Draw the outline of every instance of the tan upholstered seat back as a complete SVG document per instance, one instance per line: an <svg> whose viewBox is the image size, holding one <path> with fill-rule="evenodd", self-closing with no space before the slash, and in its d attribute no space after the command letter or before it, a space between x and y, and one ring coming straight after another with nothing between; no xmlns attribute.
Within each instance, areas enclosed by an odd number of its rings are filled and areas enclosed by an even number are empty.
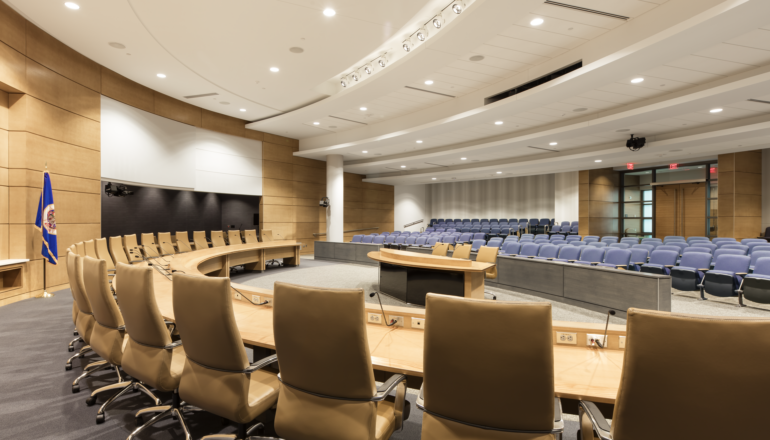
<svg viewBox="0 0 770 440"><path fill-rule="evenodd" d="M140 261L142 260L142 256L138 242L135 234L123 236L123 242L126 254L130 262Z"/></svg>
<svg viewBox="0 0 770 440"><path fill-rule="evenodd" d="M204 366L225 370L240 371L248 367L248 360L239 331L235 322L229 278L221 278L192 276L176 273L173 278L173 305L177 327L182 337L188 358Z"/></svg>
<svg viewBox="0 0 770 440"><path fill-rule="evenodd" d="M250 243L248 244L254 243L258 243L259 241L257 237L256 230L247 230L244 232L245 238L245 243Z"/></svg>
<svg viewBox="0 0 770 440"><path fill-rule="evenodd" d="M466 259L470 259L471 245L461 245L456 247L454 251L452 256L453 258Z"/></svg>
<svg viewBox="0 0 770 440"><path fill-rule="evenodd" d="M124 250L121 237L119 236L109 238L110 249L110 253L112 257L115 264L122 263L128 263L129 261Z"/></svg>
<svg viewBox="0 0 770 440"><path fill-rule="evenodd" d="M175 237L176 235L176 239L177 247L179 252L188 252L192 251L189 240L187 232L176 232Z"/></svg>
<svg viewBox="0 0 770 440"><path fill-rule="evenodd" d="M105 261L107 265L107 269L114 269L115 265L112 257L108 249L107 242L106 238L100 238L95 241L96 248L97 258L101 259Z"/></svg>
<svg viewBox="0 0 770 440"><path fill-rule="evenodd" d="M87 256L92 258L99 259L98 258L95 245L94 240L89 240L84 242L85 252L85 256Z"/></svg>
<svg viewBox="0 0 770 440"><path fill-rule="evenodd" d="M262 242L269 242L273 241L273 239L272 230L264 229L263 229L261 233L261 236Z"/></svg>
<svg viewBox="0 0 770 440"><path fill-rule="evenodd" d="M219 247L226 246L223 233L222 231L211 231L211 239L212 247Z"/></svg>
<svg viewBox="0 0 770 440"><path fill-rule="evenodd" d="M466 423L507 430L549 431L553 429L554 417L554 372L551 305L547 303L528 303L479 300L434 294L427 294L426 299L426 326L424 338L424 389L425 407L430 412ZM472 360L462 359L457 347L473 347ZM509 438L505 437L487 437L480 428L478 438ZM505 342L493 335L505 335ZM481 375L477 367L481 365L485 366ZM423 430L423 438L428 438Z"/></svg>
<svg viewBox="0 0 770 440"><path fill-rule="evenodd" d="M770 363L770 319L752 318L737 318L676 314L631 308L627 313L627 344L620 383L611 426L613 437L619 440L630 439L675 439L722 438L739 439L757 437L757 420L763 420L767 411L765 397L770 391L767 368Z"/></svg>
<svg viewBox="0 0 770 440"><path fill-rule="evenodd" d="M193 231L193 237L196 250L208 249L209 247L208 243L206 239L205 231Z"/></svg>
<svg viewBox="0 0 770 440"><path fill-rule="evenodd" d="M485 274L487 279L496 279L498 275L496 263L497 259L498 252L498 248L492 247L483 246L479 249L476 260L478 262L491 263L496 264L488 269Z"/></svg>
<svg viewBox="0 0 770 440"><path fill-rule="evenodd" d="M147 257L155 257L160 255L158 247L155 238L154 234L150 233L141 233L141 243Z"/></svg>
<svg viewBox="0 0 770 440"><path fill-rule="evenodd" d="M85 257L86 255L85 247L83 243L84 242L79 242L75 244L78 256Z"/></svg>
<svg viewBox="0 0 770 440"><path fill-rule="evenodd" d="M106 265L106 261L86 257L83 261L83 274L85 290L90 302L96 322L91 336L91 346L96 353L111 364L121 365L124 336L121 328L124 324L122 316L109 287Z"/></svg>
<svg viewBox="0 0 770 440"><path fill-rule="evenodd" d="M172 255L176 253L174 247L171 237L171 234L168 232L158 232L158 239L160 250L162 255Z"/></svg>
<svg viewBox="0 0 770 440"><path fill-rule="evenodd" d="M374 395L375 385L364 317L364 292L360 289L326 289L275 282L273 323L276 347L282 379L286 384L314 393L341 398L358 399L369 399Z"/></svg>
<svg viewBox="0 0 770 440"><path fill-rule="evenodd" d="M86 344L90 344L91 333L95 322L90 302L85 292L82 269L82 257L72 252L68 252L67 257L67 270L70 287L78 312L75 324L79 334Z"/></svg>
<svg viewBox="0 0 770 440"><path fill-rule="evenodd" d="M441 256L447 256L449 248L449 244L445 243L437 243L433 248L432 255Z"/></svg>
<svg viewBox="0 0 770 440"><path fill-rule="evenodd" d="M243 244L242 239L241 241L240 231L238 230L228 230L228 242L230 246L234 245Z"/></svg>
<svg viewBox="0 0 770 440"><path fill-rule="evenodd" d="M120 302L120 307L127 331L132 339L142 344L160 348L169 345L172 341L156 302L154 291L153 270L150 266L131 265L120 263L117 268L117 276L120 281L120 287L117 291L117 295Z"/></svg>

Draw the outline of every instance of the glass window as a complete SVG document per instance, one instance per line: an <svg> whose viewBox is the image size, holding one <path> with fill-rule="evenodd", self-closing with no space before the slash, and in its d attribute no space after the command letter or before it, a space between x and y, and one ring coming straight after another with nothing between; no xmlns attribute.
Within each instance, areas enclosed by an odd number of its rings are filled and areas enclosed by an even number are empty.
<svg viewBox="0 0 770 440"><path fill-rule="evenodd" d="M710 164L709 169L710 180L714 181L718 179L718 164Z"/></svg>
<svg viewBox="0 0 770 440"><path fill-rule="evenodd" d="M651 234L653 229L653 220L651 219L647 219L643 220L643 232L646 234Z"/></svg>
<svg viewBox="0 0 770 440"><path fill-rule="evenodd" d="M656 169L656 182L660 183L663 182L673 182L687 180L706 179L706 165L699 165L695 166L682 166L676 169Z"/></svg>
<svg viewBox="0 0 770 440"><path fill-rule="evenodd" d="M653 191L650 189L645 189L643 192L643 201L648 202L652 202L653 196Z"/></svg>
<svg viewBox="0 0 770 440"><path fill-rule="evenodd" d="M635 186L649 184L652 182L652 170L648 170L646 171L632 172L624 174L624 186Z"/></svg>
<svg viewBox="0 0 770 440"><path fill-rule="evenodd" d="M649 217L649 218L653 217L653 213L652 204L645 204L643 208L643 217Z"/></svg>

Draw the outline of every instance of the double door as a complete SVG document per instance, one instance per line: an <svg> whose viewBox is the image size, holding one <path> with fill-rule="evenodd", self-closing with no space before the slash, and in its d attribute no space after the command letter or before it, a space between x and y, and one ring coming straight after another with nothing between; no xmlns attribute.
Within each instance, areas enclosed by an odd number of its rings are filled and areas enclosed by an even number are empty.
<svg viewBox="0 0 770 440"><path fill-rule="evenodd" d="M706 236L706 198L707 190L705 182L665 185L655 186L655 236L662 239L666 236Z"/></svg>

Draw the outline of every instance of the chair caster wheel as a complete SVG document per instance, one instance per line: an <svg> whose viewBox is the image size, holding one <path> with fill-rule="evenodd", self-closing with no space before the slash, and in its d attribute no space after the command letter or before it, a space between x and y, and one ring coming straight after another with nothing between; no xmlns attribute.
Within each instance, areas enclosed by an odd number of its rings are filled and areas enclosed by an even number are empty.
<svg viewBox="0 0 770 440"><path fill-rule="evenodd" d="M96 402L96 396L94 395L95 396L90 396L86 401L86 405L89 406L93 406Z"/></svg>
<svg viewBox="0 0 770 440"><path fill-rule="evenodd" d="M73 334L73 336L79 336L79 332L78 331L74 331Z"/></svg>
<svg viewBox="0 0 770 440"><path fill-rule="evenodd" d="M70 364L66 364L65 367L65 371L69 371L72 370L72 365Z"/></svg>
<svg viewBox="0 0 770 440"><path fill-rule="evenodd" d="M72 392L74 393L78 393L80 390L79 384L78 386L77 384L72 386Z"/></svg>
<svg viewBox="0 0 770 440"><path fill-rule="evenodd" d="M105 419L105 414L97 414L96 419L96 424L100 424L104 423Z"/></svg>
<svg viewBox="0 0 770 440"><path fill-rule="evenodd" d="M74 352L74 347L68 347L68 351L70 352Z"/></svg>

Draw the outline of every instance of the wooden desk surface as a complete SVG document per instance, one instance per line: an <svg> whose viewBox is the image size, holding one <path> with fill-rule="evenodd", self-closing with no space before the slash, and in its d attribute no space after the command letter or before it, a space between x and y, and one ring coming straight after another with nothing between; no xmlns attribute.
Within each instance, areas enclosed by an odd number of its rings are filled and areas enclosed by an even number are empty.
<svg viewBox="0 0 770 440"><path fill-rule="evenodd" d="M487 269L495 265L492 263L485 263L462 259L443 256L437 256L405 251L383 248L378 252L370 252L366 255L371 259L380 262L397 265L421 268L441 270L465 272L483 272Z"/></svg>
<svg viewBox="0 0 770 440"><path fill-rule="evenodd" d="M584 399L596 402L614 403L618 389L624 352L615 350L601 350L593 348L554 346L556 396L574 399ZM421 377L423 373L423 330L407 328L392 328L381 325L367 324L367 332L373 365L376 370L401 373ZM245 344L275 349L272 307L253 305L244 300L234 300L233 307L235 318ZM189 274L204 276L197 269L197 265L206 260L229 253L252 249L258 246L280 247L299 243L285 241L213 248L174 256L170 265L172 269L182 270ZM154 284L156 298L161 314L167 319L174 321L171 281L155 269ZM272 294L271 290L233 284L240 291L257 294Z"/></svg>

